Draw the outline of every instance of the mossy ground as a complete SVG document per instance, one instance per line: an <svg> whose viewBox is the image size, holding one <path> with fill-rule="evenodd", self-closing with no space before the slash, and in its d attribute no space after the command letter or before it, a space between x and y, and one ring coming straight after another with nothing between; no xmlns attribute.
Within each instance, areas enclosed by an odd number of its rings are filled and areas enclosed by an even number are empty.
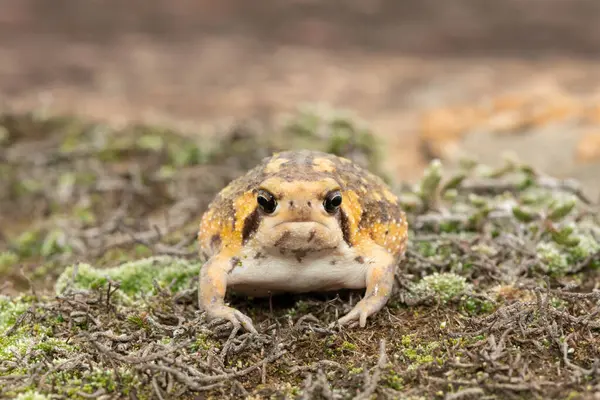
<svg viewBox="0 0 600 400"><path fill-rule="evenodd" d="M231 303L253 319L260 335L231 331L229 324L206 323L196 304L197 269L194 238L200 213L220 187L271 152L285 148L312 147L350 157L383 175L373 135L347 117L308 111L298 114L284 126L252 129L244 125L223 133L217 142L163 128L137 126L118 129L69 117L51 117L38 113L0 116L1 210L0 253L0 271L5 278L0 299L0 397L26 399L65 398L212 398L392 398L415 399L444 398L592 398L600 389L598 374L600 313L599 303L600 226L598 205L589 203L571 182L552 179L512 160L497 170L465 161L463 170L450 176L434 161L416 186L393 184L410 217L410 243L391 302L363 329L329 326L338 316L348 312L362 292L282 296L260 300L231 297Z"/></svg>

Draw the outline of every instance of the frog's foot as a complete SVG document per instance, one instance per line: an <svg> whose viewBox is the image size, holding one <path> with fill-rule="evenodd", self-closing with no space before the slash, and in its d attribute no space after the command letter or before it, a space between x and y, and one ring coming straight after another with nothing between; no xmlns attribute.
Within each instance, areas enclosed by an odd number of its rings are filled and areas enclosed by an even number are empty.
<svg viewBox="0 0 600 400"><path fill-rule="evenodd" d="M337 321L339 325L346 325L358 320L360 328L366 327L367 318L381 310L387 301L387 297L383 296L373 295L372 296L366 297L359 301L351 311Z"/></svg>
<svg viewBox="0 0 600 400"><path fill-rule="evenodd" d="M259 334L258 333L253 324L251 319L240 311L228 306L222 305L210 307L207 311L207 315L208 319L214 319L221 318L226 320L232 322L234 328L238 328L243 327L247 331L255 334Z"/></svg>

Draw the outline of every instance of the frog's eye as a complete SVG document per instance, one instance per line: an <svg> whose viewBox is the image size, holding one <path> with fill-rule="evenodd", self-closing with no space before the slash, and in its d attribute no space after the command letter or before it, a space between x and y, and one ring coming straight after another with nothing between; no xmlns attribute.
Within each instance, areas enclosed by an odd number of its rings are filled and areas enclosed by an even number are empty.
<svg viewBox="0 0 600 400"><path fill-rule="evenodd" d="M331 214L335 213L340 206L342 202L342 196L340 192L338 191L334 191L327 194L323 203L324 207L327 212Z"/></svg>
<svg viewBox="0 0 600 400"><path fill-rule="evenodd" d="M270 193L264 190L260 190L258 194L257 199L258 204L265 213L270 214L274 212L277 206L276 198Z"/></svg>

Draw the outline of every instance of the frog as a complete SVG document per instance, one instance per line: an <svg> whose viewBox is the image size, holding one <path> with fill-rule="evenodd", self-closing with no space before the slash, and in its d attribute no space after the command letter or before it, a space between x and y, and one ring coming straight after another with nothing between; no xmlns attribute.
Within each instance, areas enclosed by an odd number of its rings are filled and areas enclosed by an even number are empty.
<svg viewBox="0 0 600 400"><path fill-rule="evenodd" d="M276 152L262 159L256 166L234 179L216 194L201 217L197 236L200 256L204 262L199 272L198 291L198 306L210 320L221 318L232 323L234 327L258 334L251 317L225 303L226 292L256 298L286 293L330 292L345 289L363 291L364 295L347 313L333 321L340 326L348 325L365 327L367 320L379 312L388 302L392 294L397 270L406 251L408 239L408 221L397 196L383 179L357 162L343 156L318 150L301 149Z"/></svg>

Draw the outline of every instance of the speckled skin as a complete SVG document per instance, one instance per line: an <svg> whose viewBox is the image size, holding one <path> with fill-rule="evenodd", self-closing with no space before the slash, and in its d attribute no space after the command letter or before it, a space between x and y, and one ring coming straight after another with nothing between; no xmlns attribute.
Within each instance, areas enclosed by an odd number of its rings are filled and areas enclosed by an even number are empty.
<svg viewBox="0 0 600 400"><path fill-rule="evenodd" d="M221 317L256 333L250 318L225 304L224 299L227 288L254 296L262 296L280 292L302 292L348 288L366 288L365 297L346 315L338 320L341 325L358 320L361 327L365 326L367 317L377 312L387 303L393 286L395 269L406 248L408 227L405 215L399 206L397 198L381 179L347 159L316 151L301 150L278 153L264 160L257 166L225 187L215 198L202 218L198 237L201 255L207 261L200 272L199 305L211 319ZM257 202L258 189L265 190L276 198L278 208L272 214L266 213ZM337 190L342 196L342 203L334 213L327 212L323 204L327 194Z"/></svg>

